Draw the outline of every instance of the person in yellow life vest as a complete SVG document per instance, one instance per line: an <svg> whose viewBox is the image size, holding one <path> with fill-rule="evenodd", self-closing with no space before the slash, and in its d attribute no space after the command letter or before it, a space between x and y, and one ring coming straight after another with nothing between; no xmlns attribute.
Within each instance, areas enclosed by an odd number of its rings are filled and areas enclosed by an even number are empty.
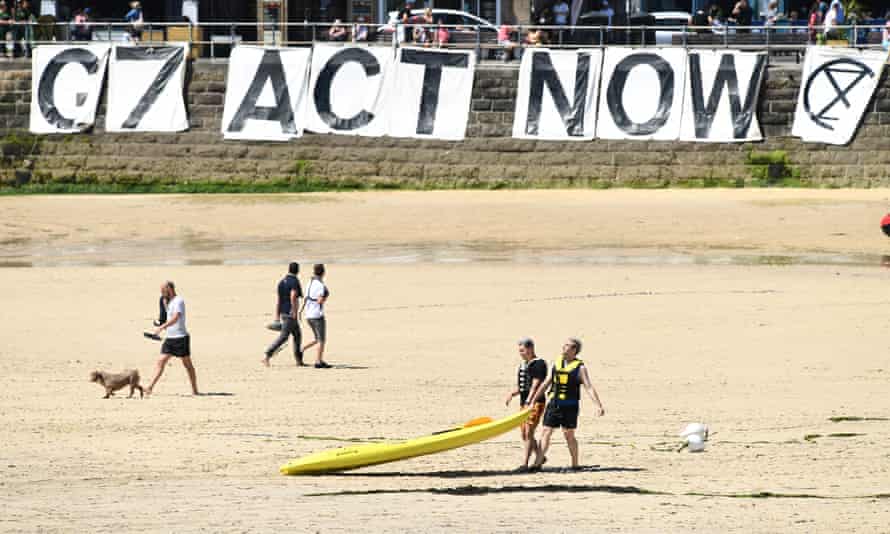
<svg viewBox="0 0 890 534"><path fill-rule="evenodd" d="M522 439L524 443L524 462L515 470L519 472L527 472L529 468L529 463L532 453L534 453L536 462L540 454L539 444L535 438L535 432L544 412L546 400L545 390L538 387L546 379L548 367L545 361L537 357L533 340L529 338L523 338L518 341L518 351L521 361L517 375L517 387L508 394L506 401L508 407L514 396L520 396L520 410L531 409L530 414L524 424L520 427ZM536 397L530 397L529 393L533 390L539 391Z"/></svg>
<svg viewBox="0 0 890 534"><path fill-rule="evenodd" d="M543 427L540 443L540 453L531 469L539 470L546 460L546 453L550 446L552 434L555 428L562 428L570 452L573 471L580 469L578 445L575 435L579 411L580 391L582 385L590 398L597 404L596 415L603 416L605 412L597 393L592 385L584 362L577 358L582 346L581 341L570 337L562 347L562 357L555 362L550 375L540 386L540 392L550 388L550 397L543 419ZM533 391L531 395L538 394Z"/></svg>

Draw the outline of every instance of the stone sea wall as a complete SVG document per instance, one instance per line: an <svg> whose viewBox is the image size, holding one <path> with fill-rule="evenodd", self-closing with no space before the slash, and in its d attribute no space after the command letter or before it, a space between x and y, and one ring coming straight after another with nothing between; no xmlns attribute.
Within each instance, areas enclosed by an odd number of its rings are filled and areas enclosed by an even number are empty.
<svg viewBox="0 0 890 534"><path fill-rule="evenodd" d="M789 136L800 78L800 67L769 67L759 106L759 118L766 141L756 143L720 144L677 142L616 141L562 142L518 140L510 138L518 75L516 66L481 66L477 71L467 140L458 142L306 134L303 138L287 143L237 142L223 141L220 131L227 65L198 62L191 66L186 95L192 129L180 134L112 134L104 132L104 96L95 130L84 134L60 136L31 136L27 132L31 93L30 63L17 61L0 64L0 122L3 157L0 163L0 185L8 187L20 184L178 184L187 183L272 184L305 183L351 187L623 187L805 185L837 187L890 186L890 87L885 76L852 144L843 147L803 143Z"/></svg>

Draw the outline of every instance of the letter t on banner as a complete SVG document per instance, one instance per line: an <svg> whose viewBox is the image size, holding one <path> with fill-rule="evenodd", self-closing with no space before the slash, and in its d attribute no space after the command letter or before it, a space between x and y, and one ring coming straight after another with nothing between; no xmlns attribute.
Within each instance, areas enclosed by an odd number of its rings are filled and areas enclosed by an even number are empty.
<svg viewBox="0 0 890 534"><path fill-rule="evenodd" d="M391 86L387 109L389 114L388 134L392 136L454 140L464 140L469 115L476 61L474 52L400 48L397 56L395 81Z"/></svg>

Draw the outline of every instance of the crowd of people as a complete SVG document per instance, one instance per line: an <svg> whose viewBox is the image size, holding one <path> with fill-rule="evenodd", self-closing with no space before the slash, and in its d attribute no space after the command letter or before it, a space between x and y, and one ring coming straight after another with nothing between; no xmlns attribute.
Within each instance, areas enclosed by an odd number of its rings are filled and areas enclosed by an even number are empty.
<svg viewBox="0 0 890 534"><path fill-rule="evenodd" d="M29 0L9 0L8 4L6 0L0 0L0 40L5 43L4 57L9 58L19 55L24 56L30 56L31 46L33 39L33 26L30 24L36 21L36 17L33 11Z"/></svg>
<svg viewBox="0 0 890 534"><path fill-rule="evenodd" d="M523 472L540 470L547 461L547 454L554 431L561 428L570 453L572 470L581 469L578 444L575 434L578 423L582 389L595 405L595 415L602 416L605 412L601 401L593 385L584 361L579 358L583 344L578 338L570 338L563 344L560 354L548 370L548 363L536 354L534 341L529 337L518 341L519 366L516 377L516 385L506 397L506 405L519 396L520 410L529 410L529 416L521 427L523 446L522 461L516 471ZM311 348L316 347L315 369L332 369L324 358L327 325L324 307L331 293L324 281L326 270L324 264L315 264L305 292L299 279L300 265L293 261L275 289L273 316L277 319L270 327L280 331L275 340L265 349L262 363L268 367L273 357L292 339L295 365L305 367L304 353ZM178 359L185 368L193 395L200 395L195 368L192 361L190 333L186 327L186 301L177 292L174 282L166 281L160 286L159 313L151 338L160 339L160 333L165 333L152 380L144 392L152 393L171 359ZM301 322L305 318L314 336L314 341L303 344ZM539 424L543 427L537 437Z"/></svg>

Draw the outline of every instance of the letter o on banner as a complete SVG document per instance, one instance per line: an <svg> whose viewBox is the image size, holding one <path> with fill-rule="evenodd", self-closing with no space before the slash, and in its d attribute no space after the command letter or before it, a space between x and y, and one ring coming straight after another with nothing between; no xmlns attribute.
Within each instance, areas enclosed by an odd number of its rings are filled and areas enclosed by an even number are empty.
<svg viewBox="0 0 890 534"><path fill-rule="evenodd" d="M653 134L666 124L669 118L673 101L675 82L674 70L668 62L658 55L649 53L640 53L631 55L625 58L616 66L607 90L607 105L617 127L630 135L639 136ZM644 123L636 123L631 120L623 104L623 96L626 83L630 72L635 68L643 65L648 66L655 70L659 80L659 85L661 90L658 107L654 115Z"/></svg>

